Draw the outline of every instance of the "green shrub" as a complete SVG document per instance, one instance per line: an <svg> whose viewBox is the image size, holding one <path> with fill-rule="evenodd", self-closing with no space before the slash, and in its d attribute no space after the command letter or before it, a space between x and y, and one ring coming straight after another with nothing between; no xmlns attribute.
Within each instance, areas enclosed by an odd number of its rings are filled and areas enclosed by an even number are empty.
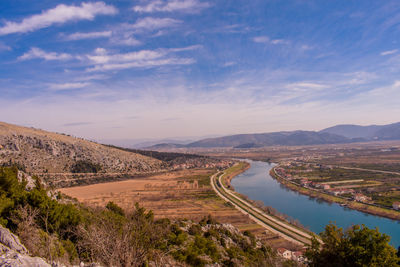
<svg viewBox="0 0 400 267"><path fill-rule="evenodd" d="M113 202L111 201L107 203L106 208L107 209L121 216L125 216L125 213L123 209Z"/></svg>
<svg viewBox="0 0 400 267"><path fill-rule="evenodd" d="M100 164L95 164L88 160L80 160L76 162L71 166L71 172L74 173L95 173L99 172L102 168Z"/></svg>
<svg viewBox="0 0 400 267"><path fill-rule="evenodd" d="M200 225L196 224L192 224L189 229L188 231L190 235L200 235L202 234L202 230Z"/></svg>
<svg viewBox="0 0 400 267"><path fill-rule="evenodd" d="M389 245L390 237L385 234L381 234L377 229L370 229L363 225L361 226L356 225L345 231L333 224L326 226L325 231L320 235L324 243L321 245L315 238L306 253L307 258L310 260L309 266L355 266L398 266L398 261L400 260L396 254L395 248Z"/></svg>

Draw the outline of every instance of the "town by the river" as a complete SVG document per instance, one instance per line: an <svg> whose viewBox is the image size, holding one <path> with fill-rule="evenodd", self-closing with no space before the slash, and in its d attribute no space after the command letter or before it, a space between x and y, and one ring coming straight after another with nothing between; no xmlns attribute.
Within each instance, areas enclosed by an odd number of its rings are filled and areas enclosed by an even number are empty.
<svg viewBox="0 0 400 267"><path fill-rule="evenodd" d="M380 232L384 233L391 236L391 244L397 248L400 244L400 222L385 218L380 217L349 209L334 203L330 203L303 195L286 188L270 176L269 172L275 165L271 163L256 161L249 161L251 166L248 170L234 178L231 182L236 191L247 196L253 200L261 200L267 206L273 207L279 212L287 215L294 219L298 220L302 225L316 233L322 232L327 224L334 222L340 227L345 229L355 224L363 224L370 228L378 228Z"/></svg>

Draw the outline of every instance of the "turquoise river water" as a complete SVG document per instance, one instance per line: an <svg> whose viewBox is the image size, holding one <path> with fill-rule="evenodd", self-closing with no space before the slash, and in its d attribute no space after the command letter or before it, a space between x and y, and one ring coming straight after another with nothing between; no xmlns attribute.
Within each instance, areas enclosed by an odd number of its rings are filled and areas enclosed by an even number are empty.
<svg viewBox="0 0 400 267"><path fill-rule="evenodd" d="M300 223L315 233L319 233L323 231L325 226L331 222L335 222L339 226L345 229L354 224L364 224L370 228L378 227L379 231L391 236L391 244L397 248L400 244L400 222L364 213L346 208L334 203L330 203L306 196L286 188L269 175L270 169L275 165L257 161L250 161L251 166L248 170L234 178L231 182L236 191L247 196L253 200L259 200L263 201L265 205L273 208L280 212L300 221Z"/></svg>

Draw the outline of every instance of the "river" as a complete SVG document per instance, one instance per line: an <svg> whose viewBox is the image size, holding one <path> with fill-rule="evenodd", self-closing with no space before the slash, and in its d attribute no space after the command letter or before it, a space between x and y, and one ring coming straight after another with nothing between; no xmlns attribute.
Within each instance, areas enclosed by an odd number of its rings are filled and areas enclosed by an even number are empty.
<svg viewBox="0 0 400 267"><path fill-rule="evenodd" d="M283 186L269 175L270 170L275 165L264 162L254 161L249 161L251 166L248 170L234 178L231 182L236 191L247 196L253 200L261 200L267 206L274 208L279 212L285 214L298 221L307 228L316 233L322 232L327 224L334 222L340 227L347 228L355 224L364 224L370 228L378 227L379 231L391 236L391 244L397 248L400 244L400 222L368 214L343 207L335 203L330 203L303 195L302 195Z"/></svg>

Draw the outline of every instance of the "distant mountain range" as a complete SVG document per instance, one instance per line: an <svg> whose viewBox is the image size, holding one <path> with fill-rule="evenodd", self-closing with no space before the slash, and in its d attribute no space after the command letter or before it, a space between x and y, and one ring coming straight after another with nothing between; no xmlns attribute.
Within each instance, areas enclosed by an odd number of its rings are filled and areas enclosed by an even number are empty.
<svg viewBox="0 0 400 267"><path fill-rule="evenodd" d="M385 125L358 126L360 125L339 125L324 129L320 131L290 131L266 133L248 134L242 134L213 138L209 138L186 144L163 143L149 147L152 149L190 148L203 148L222 147L245 148L250 148L280 145L285 146L308 145L331 144L374 141L383 140L400 140L400 123Z"/></svg>
<svg viewBox="0 0 400 267"><path fill-rule="evenodd" d="M361 138L367 140L400 140L400 122L386 125L372 125L368 126L350 125L339 125L324 129L319 132L323 133L327 133L339 135L343 136L347 138Z"/></svg>

